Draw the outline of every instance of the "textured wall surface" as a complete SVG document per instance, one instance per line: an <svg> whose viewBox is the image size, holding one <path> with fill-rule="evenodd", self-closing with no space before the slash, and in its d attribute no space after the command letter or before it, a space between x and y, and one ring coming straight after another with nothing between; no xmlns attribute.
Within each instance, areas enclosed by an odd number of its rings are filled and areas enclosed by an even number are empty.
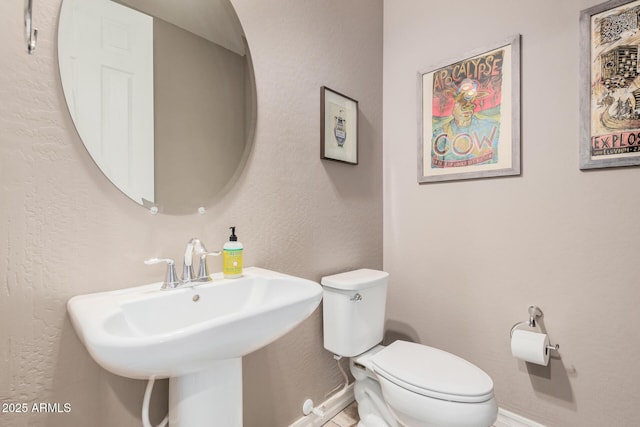
<svg viewBox="0 0 640 427"><path fill-rule="evenodd" d="M228 237L227 226L236 225L246 253L245 263L317 280L326 274L359 267L382 268L382 1L243 0L233 1L248 37L257 77L258 115L256 139L245 169L232 190L203 215L153 216L126 198L101 175L84 149L67 112L57 72L56 35L60 0L35 2L34 21L40 32L36 55L28 56L23 40L23 1L1 2L0 8L0 242L0 402L71 403L71 413L0 414L0 425L9 427L36 426L138 426L145 382L117 377L97 366L77 338L67 316L65 302L73 295L150 283L162 279L162 266L147 267L141 261L154 255L180 258L189 237L198 236L212 249L221 247ZM320 310L281 340L244 358L245 426L284 427L301 415L300 407L306 396L318 401L342 379L331 356L322 347ZM325 84L360 101L360 165L354 166L319 160L319 87ZM166 383L154 395L152 420L159 421L166 409Z"/></svg>
<svg viewBox="0 0 640 427"><path fill-rule="evenodd" d="M640 225L634 218L640 207L640 168L628 168L583 172L578 169L578 78L579 11L600 2L583 0L526 2L505 0L457 1L455 14L448 3L410 0L384 2L384 266L391 276L389 296L388 327L398 333L457 354L480 366L493 377L499 406L553 427L637 426L640 412L637 402L640 374L637 360L640 346L635 328L640 291L635 255L639 249ZM523 176L421 185L416 184L417 72L518 33L522 34L522 124ZM553 357L549 367L528 366L510 356L509 329L516 322L526 319L529 304L539 305L544 312L544 325L552 342L561 344L560 357Z"/></svg>

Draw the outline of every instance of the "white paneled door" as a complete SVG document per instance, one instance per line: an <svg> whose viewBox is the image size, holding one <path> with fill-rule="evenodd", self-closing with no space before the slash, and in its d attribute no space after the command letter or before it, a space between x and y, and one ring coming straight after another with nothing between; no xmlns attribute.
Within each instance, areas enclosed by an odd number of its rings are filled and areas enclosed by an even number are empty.
<svg viewBox="0 0 640 427"><path fill-rule="evenodd" d="M71 22L60 23L60 27L72 26L73 32L60 33L59 53L61 73L63 77L65 96L78 131L87 149L100 168L115 185L137 202L154 201L154 107L153 84L153 24L152 17L116 3L110 0L66 0L64 6L71 8L71 13L65 14Z"/></svg>

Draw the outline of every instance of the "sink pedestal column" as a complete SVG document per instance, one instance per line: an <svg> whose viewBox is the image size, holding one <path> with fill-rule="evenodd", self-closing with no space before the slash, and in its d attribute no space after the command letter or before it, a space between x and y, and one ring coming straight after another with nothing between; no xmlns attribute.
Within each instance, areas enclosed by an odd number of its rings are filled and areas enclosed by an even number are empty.
<svg viewBox="0 0 640 427"><path fill-rule="evenodd" d="M242 391L242 358L236 358L227 360L213 361L211 367L206 370L177 377L169 378L169 426L174 427L208 427L215 425L230 427L242 427L242 404L243 400Z"/></svg>

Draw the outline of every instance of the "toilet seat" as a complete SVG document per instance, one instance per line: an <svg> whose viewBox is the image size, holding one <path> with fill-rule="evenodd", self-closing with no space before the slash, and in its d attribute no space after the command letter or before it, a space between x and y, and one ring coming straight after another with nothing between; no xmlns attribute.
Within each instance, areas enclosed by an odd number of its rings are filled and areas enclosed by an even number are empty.
<svg viewBox="0 0 640 427"><path fill-rule="evenodd" d="M466 360L447 352L420 344L403 341L396 341L374 355L371 359L373 371L378 375L398 386L421 395L452 402L471 403L485 402L493 398L493 383L490 377L482 370Z"/></svg>

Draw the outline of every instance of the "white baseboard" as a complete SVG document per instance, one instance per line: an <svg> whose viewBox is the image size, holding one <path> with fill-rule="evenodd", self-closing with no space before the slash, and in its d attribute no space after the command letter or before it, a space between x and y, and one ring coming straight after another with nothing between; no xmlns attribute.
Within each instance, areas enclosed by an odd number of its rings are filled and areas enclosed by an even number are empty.
<svg viewBox="0 0 640 427"><path fill-rule="evenodd" d="M499 408L497 420L494 427L546 427L541 424L528 419L512 412Z"/></svg>
<svg viewBox="0 0 640 427"><path fill-rule="evenodd" d="M322 416L317 415L313 413L302 417L289 426L292 427L319 427L326 423L350 404L355 400L353 388L353 382L347 388L339 397L333 396L315 407L320 409Z"/></svg>

